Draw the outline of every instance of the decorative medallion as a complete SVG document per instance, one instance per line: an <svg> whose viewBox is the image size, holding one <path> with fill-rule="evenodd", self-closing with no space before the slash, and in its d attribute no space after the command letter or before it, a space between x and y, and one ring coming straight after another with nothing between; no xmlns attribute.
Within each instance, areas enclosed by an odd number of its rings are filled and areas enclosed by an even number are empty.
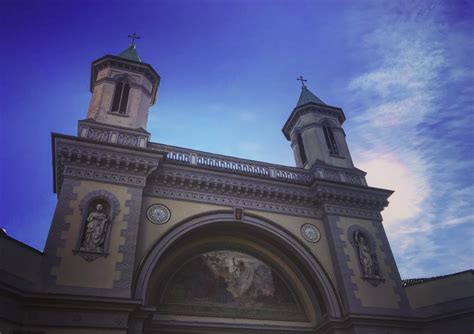
<svg viewBox="0 0 474 334"><path fill-rule="evenodd" d="M147 217L152 223L159 224L164 224L169 221L169 220L171 216L170 210L165 206L160 204L154 204L147 209Z"/></svg>
<svg viewBox="0 0 474 334"><path fill-rule="evenodd" d="M309 242L315 243L319 241L321 237L321 234L317 227L311 224L304 224L301 228L301 233L305 240Z"/></svg>

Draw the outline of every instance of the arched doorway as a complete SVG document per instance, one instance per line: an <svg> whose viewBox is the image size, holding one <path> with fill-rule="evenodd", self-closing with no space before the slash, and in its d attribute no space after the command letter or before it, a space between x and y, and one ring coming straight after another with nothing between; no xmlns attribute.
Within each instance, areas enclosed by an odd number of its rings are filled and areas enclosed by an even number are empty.
<svg viewBox="0 0 474 334"><path fill-rule="evenodd" d="M235 222L231 212L215 212L180 223L157 243L140 267L135 283L135 298L142 299L144 304L151 312L143 328L143 333L266 333L302 333L311 331L327 318L340 316L339 303L333 287L315 257L295 238L275 224L261 218L247 215L243 221Z"/></svg>

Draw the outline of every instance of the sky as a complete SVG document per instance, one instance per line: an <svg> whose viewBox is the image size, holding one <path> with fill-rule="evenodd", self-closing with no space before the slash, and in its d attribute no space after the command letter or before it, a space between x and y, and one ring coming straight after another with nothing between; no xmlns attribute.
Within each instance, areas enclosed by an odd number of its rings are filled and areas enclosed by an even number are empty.
<svg viewBox="0 0 474 334"><path fill-rule="evenodd" d="M474 256L473 172L474 52L474 6L472 1L368 1L230 0L216 1L69 1L1 0L0 5L3 68L0 78L0 224L9 235L42 251L56 204L52 181L51 132L77 135L77 121L86 117L90 96L90 62L106 54L117 54L129 45L127 36L135 32L142 37L137 42L137 49L143 61L152 65L161 76L157 102L150 110L148 130L156 142L256 160L294 166L292 150L280 130L296 104L301 89L296 77L304 75L309 89L327 104L343 108L347 118L344 128L355 165L366 172L369 185L394 190L389 207L383 212L384 224L402 278L424 277L447 274L473 268Z"/></svg>

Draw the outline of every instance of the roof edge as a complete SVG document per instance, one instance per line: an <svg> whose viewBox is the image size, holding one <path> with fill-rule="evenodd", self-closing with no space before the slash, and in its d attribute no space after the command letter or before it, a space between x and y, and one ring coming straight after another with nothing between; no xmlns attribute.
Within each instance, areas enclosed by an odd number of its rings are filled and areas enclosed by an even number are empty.
<svg viewBox="0 0 474 334"><path fill-rule="evenodd" d="M123 62L127 63L131 63L139 67L143 67L147 68L156 79L156 83L154 85L153 83L152 98L151 105L154 105L156 101L157 92L161 79L160 75L156 71L151 64L126 58L121 57L114 55L107 54L91 62L91 66L90 87L90 92L93 93L93 85L95 81L96 73L94 72L94 68L98 63L103 61L107 59L111 59L115 61Z"/></svg>
<svg viewBox="0 0 474 334"><path fill-rule="evenodd" d="M324 104L321 104L313 102L310 102L303 105L295 107L285 123L282 128L282 131L286 139L289 140L291 139L290 136L288 129L287 129L292 120L297 116L297 113L311 106L314 106L319 107L325 109L331 109L335 111L340 112L341 116L342 117L338 117L341 124L342 125L346 119L345 115L342 109L342 108Z"/></svg>
<svg viewBox="0 0 474 334"><path fill-rule="evenodd" d="M473 276L474 274L474 269L470 269L462 271L445 275L435 276L431 277L419 278L406 279L402 279L402 283L403 287L408 287L425 283L438 280L452 277L460 275L469 273L470 272Z"/></svg>

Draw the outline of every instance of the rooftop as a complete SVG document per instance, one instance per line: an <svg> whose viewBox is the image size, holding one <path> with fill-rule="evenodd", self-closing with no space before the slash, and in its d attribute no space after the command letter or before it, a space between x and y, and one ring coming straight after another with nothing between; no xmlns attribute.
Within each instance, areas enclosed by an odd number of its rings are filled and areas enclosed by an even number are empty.
<svg viewBox="0 0 474 334"><path fill-rule="evenodd" d="M314 103L319 104L326 105L323 101L310 91L306 86L307 85L303 85L301 93L298 101L296 107L299 107L306 104L311 102Z"/></svg>
<svg viewBox="0 0 474 334"><path fill-rule="evenodd" d="M423 278L418 278L406 279L402 280L402 284L405 288L406 287L427 282L436 280L443 279L459 275L469 273L469 272L474 275L474 270L470 268L470 270L463 271L451 274L438 276Z"/></svg>
<svg viewBox="0 0 474 334"><path fill-rule="evenodd" d="M136 50L136 47L134 43L131 43L129 47L118 54L118 57L125 58L127 59L136 61L141 62L141 60Z"/></svg>

